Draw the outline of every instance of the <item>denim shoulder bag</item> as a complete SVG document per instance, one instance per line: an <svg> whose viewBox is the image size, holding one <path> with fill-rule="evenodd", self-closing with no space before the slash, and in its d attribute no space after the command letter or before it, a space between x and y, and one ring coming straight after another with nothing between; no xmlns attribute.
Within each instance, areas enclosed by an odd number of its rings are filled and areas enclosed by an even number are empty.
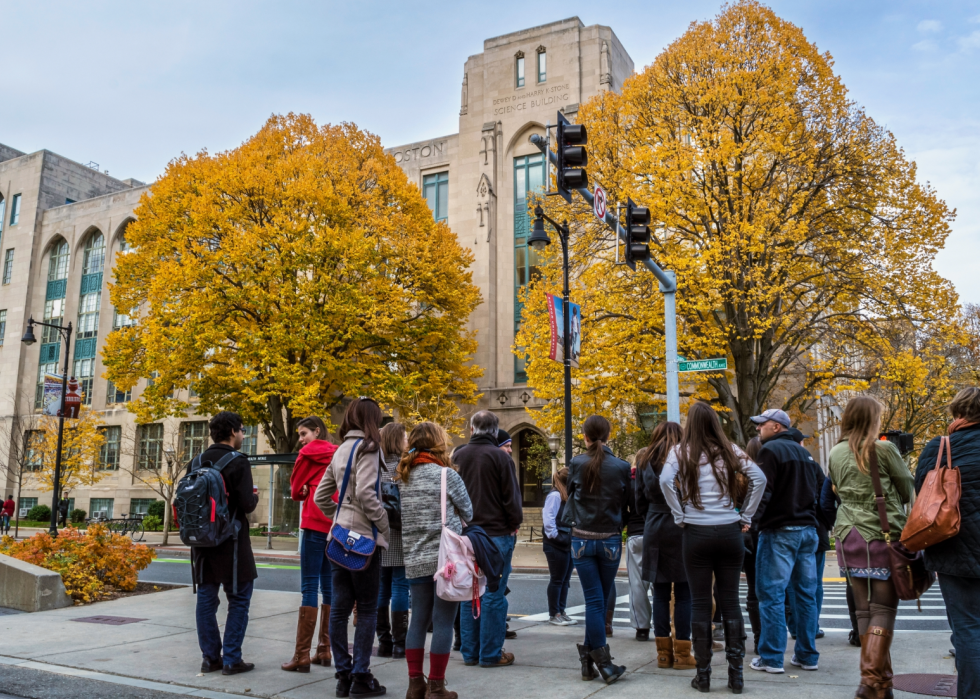
<svg viewBox="0 0 980 699"><path fill-rule="evenodd" d="M326 556L332 563L348 570L356 572L364 570L369 564L376 547L377 527L372 523L373 538L369 538L342 526L337 523L344 500L350 477L354 456L362 440L358 439L354 444L349 455L338 499L338 505L333 526L331 530L331 539L327 546ZM375 490L379 491L380 479L380 470Z"/></svg>

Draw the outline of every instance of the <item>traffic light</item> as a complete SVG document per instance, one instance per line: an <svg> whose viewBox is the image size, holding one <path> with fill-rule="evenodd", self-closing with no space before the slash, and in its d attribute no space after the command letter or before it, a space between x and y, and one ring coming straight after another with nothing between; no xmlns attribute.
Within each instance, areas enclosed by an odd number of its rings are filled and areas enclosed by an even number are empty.
<svg viewBox="0 0 980 699"><path fill-rule="evenodd" d="M648 208L637 206L628 197L626 211L626 229L625 262L635 271L637 261L649 259L650 255L649 245L650 239L650 213Z"/></svg>
<svg viewBox="0 0 980 699"><path fill-rule="evenodd" d="M588 163L588 158L585 146L587 142L587 132L585 126L577 124L571 124L559 110L558 114L557 137L557 191L567 202L571 202L571 189L577 189L588 188L588 177L585 169Z"/></svg>
<svg viewBox="0 0 980 699"><path fill-rule="evenodd" d="M910 433L903 433L898 430L890 430L879 434L879 440L893 442L903 456L914 450L914 436Z"/></svg>

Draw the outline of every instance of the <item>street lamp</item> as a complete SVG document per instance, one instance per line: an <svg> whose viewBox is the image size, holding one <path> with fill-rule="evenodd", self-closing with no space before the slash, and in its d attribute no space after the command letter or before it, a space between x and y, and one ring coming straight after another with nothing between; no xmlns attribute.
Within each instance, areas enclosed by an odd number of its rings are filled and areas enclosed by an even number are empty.
<svg viewBox="0 0 980 699"><path fill-rule="evenodd" d="M549 221L558 234L562 248L563 298L563 353L564 375L564 413L565 465L568 466L572 452L571 387L571 354L569 280L569 266L568 243L569 231L566 220L560 224L544 214L540 205L534 208L535 217L530 238L528 242L533 249L540 252L552 241L545 230L544 222Z"/></svg>
<svg viewBox="0 0 980 699"><path fill-rule="evenodd" d="M548 439L548 444L551 455L552 484L553 483L558 469L557 468L558 461L557 456L557 451L561 444L561 441L559 436L555 434L549 434Z"/></svg>
<svg viewBox="0 0 980 699"><path fill-rule="evenodd" d="M29 346L36 343L34 332L34 325L52 328L58 331L59 335L65 342L64 367L62 380L61 403L58 413L59 422L58 426L57 449L55 457L55 470L53 486L53 495L49 533L54 537L58 535L57 524L57 518L60 489L61 466L64 430L65 405L69 365L69 360L72 326L70 322L65 326L35 321L30 316L27 327L21 342Z"/></svg>

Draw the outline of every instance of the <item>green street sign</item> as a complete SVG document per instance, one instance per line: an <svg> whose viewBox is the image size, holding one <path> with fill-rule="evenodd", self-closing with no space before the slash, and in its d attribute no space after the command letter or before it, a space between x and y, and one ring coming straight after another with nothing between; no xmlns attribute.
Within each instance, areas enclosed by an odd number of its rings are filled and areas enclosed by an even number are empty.
<svg viewBox="0 0 980 699"><path fill-rule="evenodd" d="M727 358L723 357L721 358L716 358L700 360L682 360L678 362L678 372L684 372L713 371L723 371L727 369Z"/></svg>

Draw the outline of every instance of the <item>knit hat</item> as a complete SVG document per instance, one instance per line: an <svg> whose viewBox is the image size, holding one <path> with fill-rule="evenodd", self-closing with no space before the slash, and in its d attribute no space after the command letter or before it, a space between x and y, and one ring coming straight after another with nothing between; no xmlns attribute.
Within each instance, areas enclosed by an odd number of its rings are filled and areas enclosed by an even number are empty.
<svg viewBox="0 0 980 699"><path fill-rule="evenodd" d="M508 432L502 429L498 429L497 433L497 437L498 447L502 447L511 443L512 439Z"/></svg>

